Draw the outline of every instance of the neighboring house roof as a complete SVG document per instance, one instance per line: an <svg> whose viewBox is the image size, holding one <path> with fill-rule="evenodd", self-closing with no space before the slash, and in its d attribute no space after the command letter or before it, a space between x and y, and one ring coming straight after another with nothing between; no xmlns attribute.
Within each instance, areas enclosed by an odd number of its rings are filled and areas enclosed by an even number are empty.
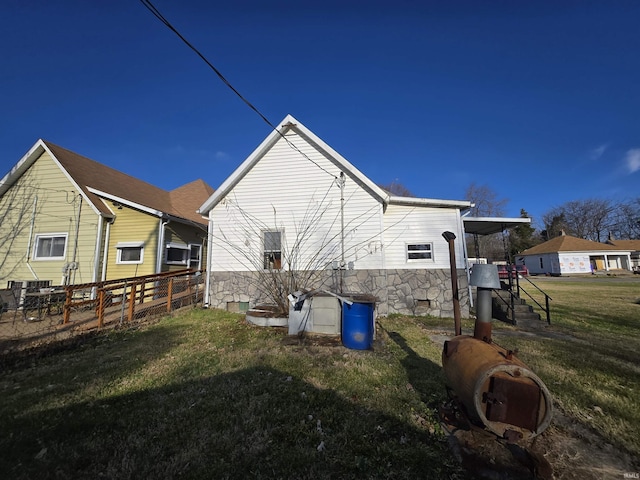
<svg viewBox="0 0 640 480"><path fill-rule="evenodd" d="M294 130L321 151L348 176L354 179L377 200L384 204L446 207L463 208L470 208L471 204L467 201L444 200L394 196L374 183L354 166L291 115L287 115L278 128L270 133L267 137L247 158L222 184L207 201L203 203L199 210L202 215L208 214L258 162L274 145L277 141L284 137L285 133L290 130Z"/></svg>
<svg viewBox="0 0 640 480"><path fill-rule="evenodd" d="M636 251L640 251L640 240L611 240L611 239L606 242L615 247L620 248L625 250Z"/></svg>
<svg viewBox="0 0 640 480"><path fill-rule="evenodd" d="M522 252L518 255L528 255L552 253L565 252L605 252L609 251L614 252L620 252L621 248L601 243L587 240L567 235L561 235ZM626 249L621 250L626 251Z"/></svg>
<svg viewBox="0 0 640 480"><path fill-rule="evenodd" d="M201 224L207 223L196 211L198 206L213 193L213 189L202 180L197 180L171 191L167 191L47 141L39 140L32 148L0 182L0 195L36 161L46 150L66 173L71 181L78 187L96 211L106 216L113 216L113 211L100 199L102 197L158 215L165 214Z"/></svg>

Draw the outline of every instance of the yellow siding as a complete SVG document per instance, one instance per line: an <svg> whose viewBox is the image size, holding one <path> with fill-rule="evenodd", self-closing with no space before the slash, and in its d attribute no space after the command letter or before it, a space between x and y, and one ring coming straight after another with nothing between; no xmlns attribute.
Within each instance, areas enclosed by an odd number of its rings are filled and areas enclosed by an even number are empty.
<svg viewBox="0 0 640 480"><path fill-rule="evenodd" d="M165 233L165 244L172 243L188 246L194 244L201 245L201 267L204 267L206 262L205 251L207 230L205 225L200 227L180 223L173 221L166 226ZM172 265L166 264L165 258L165 253L163 253L163 258L162 271L174 271L188 268L188 265Z"/></svg>
<svg viewBox="0 0 640 480"><path fill-rule="evenodd" d="M7 260L1 267L0 277L3 281L12 280L49 280L55 285L63 283L63 267L74 260L78 266L77 270L71 270L71 280L78 283L92 281L94 277L95 243L97 234L99 217L86 202L81 200L79 193L63 172L45 151L0 200L0 216L8 209L8 214L2 221L0 228L0 238L5 239L8 235L11 241L4 241L0 251L0 261ZM34 259L35 241L38 235L53 234L65 234L67 238L64 258L52 260Z"/></svg>
<svg viewBox="0 0 640 480"><path fill-rule="evenodd" d="M157 252L159 225L161 221L159 217L124 206L118 209L113 207L108 200L104 201L111 207L117 216L110 228L110 235L108 251L107 272L107 280L151 274L155 273ZM117 250L116 245L120 242L144 242L143 263L139 264L117 264Z"/></svg>

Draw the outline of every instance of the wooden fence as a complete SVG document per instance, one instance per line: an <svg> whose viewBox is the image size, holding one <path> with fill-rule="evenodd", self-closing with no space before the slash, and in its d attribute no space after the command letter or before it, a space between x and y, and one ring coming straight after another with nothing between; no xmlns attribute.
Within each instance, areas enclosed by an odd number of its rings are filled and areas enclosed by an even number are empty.
<svg viewBox="0 0 640 480"><path fill-rule="evenodd" d="M46 342L69 337L81 332L126 324L149 316L165 314L183 306L201 304L204 291L204 271L188 269L174 272L59 287L43 288L36 292L27 293L24 300L14 302L13 309L0 309L0 353L24 347L29 344Z"/></svg>

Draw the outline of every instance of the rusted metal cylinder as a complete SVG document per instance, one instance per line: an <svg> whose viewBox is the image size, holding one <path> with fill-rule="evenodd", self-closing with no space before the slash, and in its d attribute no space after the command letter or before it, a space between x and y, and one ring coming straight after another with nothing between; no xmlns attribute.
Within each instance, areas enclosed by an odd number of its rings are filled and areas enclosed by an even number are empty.
<svg viewBox="0 0 640 480"><path fill-rule="evenodd" d="M468 417L475 423L479 423L498 436L511 441L527 440L540 434L549 426L552 415L552 397L544 383L519 359L510 351L496 345L468 336L455 336L445 343L442 358L443 368L448 385L453 391L465 409Z"/></svg>

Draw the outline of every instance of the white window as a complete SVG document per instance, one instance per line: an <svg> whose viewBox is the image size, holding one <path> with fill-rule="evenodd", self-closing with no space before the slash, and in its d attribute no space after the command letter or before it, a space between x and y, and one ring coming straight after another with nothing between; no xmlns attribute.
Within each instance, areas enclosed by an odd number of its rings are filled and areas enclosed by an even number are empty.
<svg viewBox="0 0 640 480"><path fill-rule="evenodd" d="M117 255L116 264L143 264L144 246L144 242L120 242L116 244Z"/></svg>
<svg viewBox="0 0 640 480"><path fill-rule="evenodd" d="M34 251L34 260L57 260L64 259L66 254L67 233L55 233L53 234L36 235Z"/></svg>
<svg viewBox="0 0 640 480"><path fill-rule="evenodd" d="M187 265L190 257L190 248L185 244L175 243L171 242L166 244L165 259L165 263L173 265Z"/></svg>
<svg viewBox="0 0 640 480"><path fill-rule="evenodd" d="M406 247L407 261L433 260L433 249L431 243L417 243L415 244L407 244Z"/></svg>
<svg viewBox="0 0 640 480"><path fill-rule="evenodd" d="M199 269L201 265L201 254L202 246L198 244L189 244L190 251L189 264L189 268L195 269Z"/></svg>
<svg viewBox="0 0 640 480"><path fill-rule="evenodd" d="M263 268L269 270L278 270L282 268L281 231L263 231L264 261Z"/></svg>

